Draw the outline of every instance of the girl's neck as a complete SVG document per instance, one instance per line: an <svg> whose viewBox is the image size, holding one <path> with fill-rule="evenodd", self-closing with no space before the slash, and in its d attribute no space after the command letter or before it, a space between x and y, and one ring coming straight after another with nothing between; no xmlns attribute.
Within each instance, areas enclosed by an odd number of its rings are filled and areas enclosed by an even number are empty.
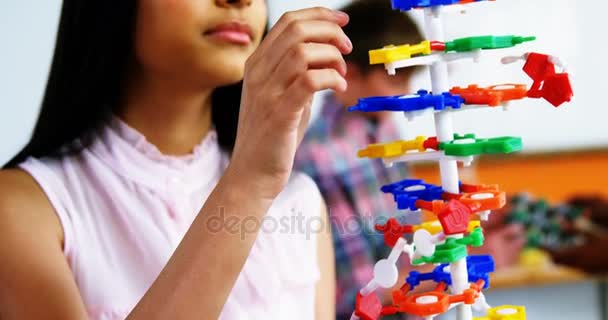
<svg viewBox="0 0 608 320"><path fill-rule="evenodd" d="M213 89L201 89L184 86L158 77L133 76L128 86L127 94L122 106L118 112L118 116L129 125L144 135L148 141L156 146L162 153L170 155L183 155L191 153L195 146L199 144L212 127L211 108L211 96Z"/></svg>

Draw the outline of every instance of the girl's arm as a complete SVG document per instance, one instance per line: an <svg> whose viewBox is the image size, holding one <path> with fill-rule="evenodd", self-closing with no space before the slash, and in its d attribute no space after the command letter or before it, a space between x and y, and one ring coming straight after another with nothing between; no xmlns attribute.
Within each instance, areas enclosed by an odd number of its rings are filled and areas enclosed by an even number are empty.
<svg viewBox="0 0 608 320"><path fill-rule="evenodd" d="M224 210L225 214L262 218L279 192L284 188L291 173L296 148L301 140L309 119L312 95L317 91L330 89L342 91L346 89L346 65L342 55L350 52L352 45L340 27L348 22L347 15L323 8L313 8L285 14L248 61L246 66L238 133L231 164L160 275L127 319L217 319L241 271L256 237L254 233L247 234L244 238L226 231L212 232L205 227L210 219ZM3 320L20 319L51 319L80 320L86 318L82 301L62 251L61 240L61 227L48 201L30 178L20 171L0 174L0 281L0 316Z"/></svg>
<svg viewBox="0 0 608 320"><path fill-rule="evenodd" d="M0 319L6 320L19 319L88 319L87 314L71 271L62 250L63 242L62 226L49 201L33 179L25 172L18 170L0 171Z"/></svg>
<svg viewBox="0 0 608 320"><path fill-rule="evenodd" d="M316 291L316 320L334 320L336 316L335 312L336 298L336 283L334 251L331 233L331 227L326 206L323 202L321 209L321 214L323 229L317 236L318 248L318 254L319 268L321 272L321 276Z"/></svg>

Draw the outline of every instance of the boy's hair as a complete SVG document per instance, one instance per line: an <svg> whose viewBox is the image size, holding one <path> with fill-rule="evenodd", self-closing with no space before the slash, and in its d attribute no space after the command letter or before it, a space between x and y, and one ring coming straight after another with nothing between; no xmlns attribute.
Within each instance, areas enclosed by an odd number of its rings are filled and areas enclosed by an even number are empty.
<svg viewBox="0 0 608 320"><path fill-rule="evenodd" d="M346 61L351 63L357 66L361 72L365 74L372 70L373 66L369 65L369 50L379 49L387 45L417 44L424 40L422 35L418 27L411 17L404 13L397 10L393 10L389 0L356 0L341 9L350 16L350 23L344 29L345 33L351 40L353 44L353 52L345 57Z"/></svg>

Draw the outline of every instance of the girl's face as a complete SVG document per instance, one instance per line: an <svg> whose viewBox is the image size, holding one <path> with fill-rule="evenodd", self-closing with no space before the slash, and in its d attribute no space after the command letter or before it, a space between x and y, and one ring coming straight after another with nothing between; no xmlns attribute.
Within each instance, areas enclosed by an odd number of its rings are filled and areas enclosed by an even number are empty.
<svg viewBox="0 0 608 320"><path fill-rule="evenodd" d="M135 50L137 61L141 67L144 76L160 77L164 79L177 80L199 87L209 87L213 88L239 82L243 77L245 62L261 41L267 22L267 8L264 0L139 0L138 5L138 14L135 35Z"/></svg>

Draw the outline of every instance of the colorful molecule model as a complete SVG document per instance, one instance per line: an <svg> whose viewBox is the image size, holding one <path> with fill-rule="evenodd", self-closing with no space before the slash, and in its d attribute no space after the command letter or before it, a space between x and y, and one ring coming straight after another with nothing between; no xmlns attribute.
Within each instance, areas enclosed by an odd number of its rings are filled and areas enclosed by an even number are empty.
<svg viewBox="0 0 608 320"><path fill-rule="evenodd" d="M369 145L360 151L358 157L381 159L389 166L398 162L432 161L440 163L441 185L432 185L416 179L398 181L382 187L381 192L392 195L399 210L406 214L421 210L435 218L418 225L402 225L397 216L380 225L375 225L376 230L384 235L385 242L392 250L388 257L376 263L372 279L358 294L352 319L375 320L393 314L415 315L430 320L455 308L457 320L508 320L526 319L525 308L518 306L489 307L483 292L490 286L490 275L495 268L492 256L468 256L468 247L481 247L485 241L481 222L487 220L492 211L503 208L507 203L506 195L495 185L474 185L460 181L457 163L470 164L476 156L487 154L508 154L522 150L522 138L509 136L484 138L470 133L458 134L453 131L452 112L484 107L492 108L528 98L544 99L556 107L572 100L573 92L569 77L559 59L553 56L537 53L525 53L516 57L503 57L503 64L524 61L523 70L532 79L532 85L520 84L503 84L484 87L474 84L464 87L450 87L447 63L464 59L477 59L485 50L496 50L518 46L534 40L532 36L502 35L483 35L446 41L443 37L443 6L464 5L481 1L467 0L392 0L393 8L400 11L418 10L424 13L424 27L429 39L417 44L393 45L370 51L370 64L384 64L388 74L395 74L397 69L423 65L430 66L432 89L400 96L363 98L350 108L351 112L395 111L404 113L409 120L423 113L433 113L436 136ZM429 273L411 272L400 287L397 261L404 254L413 265L435 264L435 269ZM383 306L379 293L381 289L392 290L392 303ZM413 292L421 283L433 281L436 285L432 291L421 293ZM509 217L514 221L530 219L530 215L514 213Z"/></svg>

